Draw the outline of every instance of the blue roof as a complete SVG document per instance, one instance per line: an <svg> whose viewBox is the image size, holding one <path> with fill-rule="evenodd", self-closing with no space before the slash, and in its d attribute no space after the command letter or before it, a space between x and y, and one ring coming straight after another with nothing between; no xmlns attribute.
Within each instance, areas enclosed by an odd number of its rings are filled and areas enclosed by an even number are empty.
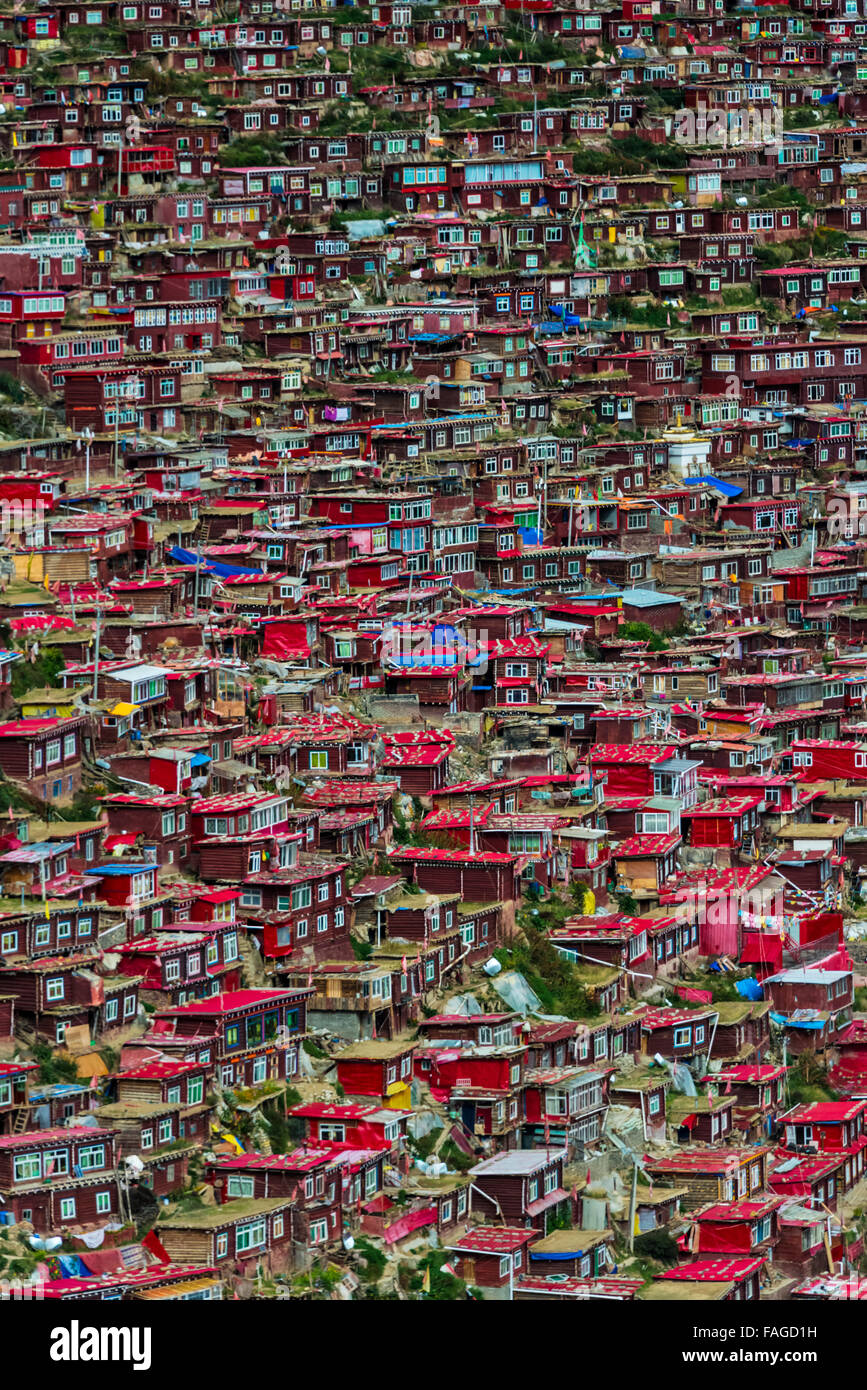
<svg viewBox="0 0 867 1390"><path fill-rule="evenodd" d="M743 492L743 488L710 475L706 475L699 477L691 477L682 479L686 485L703 485L712 487L723 495L731 498L739 495Z"/></svg>
<svg viewBox="0 0 867 1390"><path fill-rule="evenodd" d="M647 608L675 603L682 604L684 600L682 596L670 594L648 589L630 589L621 591L620 596L624 604L627 604L632 607Z"/></svg>
<svg viewBox="0 0 867 1390"><path fill-rule="evenodd" d="M101 865L84 871L87 875L100 876L118 876L155 869L157 865L149 863L132 863L125 861L121 863Z"/></svg>
<svg viewBox="0 0 867 1390"><path fill-rule="evenodd" d="M75 841L63 842L49 841L51 842L41 842L25 843L21 846L21 850L32 856L40 858L48 858L64 852L68 852L75 847Z"/></svg>

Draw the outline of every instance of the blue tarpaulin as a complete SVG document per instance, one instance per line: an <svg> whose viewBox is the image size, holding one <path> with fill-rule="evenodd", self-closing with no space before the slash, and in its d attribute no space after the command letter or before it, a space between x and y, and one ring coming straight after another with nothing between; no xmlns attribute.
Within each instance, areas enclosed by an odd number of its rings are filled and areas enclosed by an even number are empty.
<svg viewBox="0 0 867 1390"><path fill-rule="evenodd" d="M817 1019L803 1020L795 1018L789 1018L771 1011L770 1019L777 1024L782 1026L816 1030L820 1030L824 1028L826 1020Z"/></svg>
<svg viewBox="0 0 867 1390"><path fill-rule="evenodd" d="M757 1001L763 999L763 991L757 980L749 978L734 982L738 993L744 998L753 1001Z"/></svg>
<svg viewBox="0 0 867 1390"><path fill-rule="evenodd" d="M682 479L686 485L703 485L712 487L723 495L730 498L740 495L743 491L742 487L733 484L719 479L711 475L705 475L698 477L689 477Z"/></svg>
<svg viewBox="0 0 867 1390"><path fill-rule="evenodd" d="M260 575L264 571L231 565L207 559L203 557L200 566L202 570L214 574L219 577L249 576ZM179 547L172 547L169 552L171 558L184 565L196 565L199 558L196 553L185 550Z"/></svg>
<svg viewBox="0 0 867 1390"><path fill-rule="evenodd" d="M575 326L580 328L581 322L580 316L567 312L564 305L553 304L549 306L550 311L556 318L560 319L565 326Z"/></svg>
<svg viewBox="0 0 867 1390"><path fill-rule="evenodd" d="M521 537L525 545L535 546L539 546L543 544L543 533L534 527L517 527L518 533Z"/></svg>
<svg viewBox="0 0 867 1390"><path fill-rule="evenodd" d="M541 1252L537 1254L531 1250L530 1255L531 1261L536 1260L543 1260L555 1262L564 1262L576 1259L582 1257L590 1252L577 1248L573 1251L569 1252Z"/></svg>

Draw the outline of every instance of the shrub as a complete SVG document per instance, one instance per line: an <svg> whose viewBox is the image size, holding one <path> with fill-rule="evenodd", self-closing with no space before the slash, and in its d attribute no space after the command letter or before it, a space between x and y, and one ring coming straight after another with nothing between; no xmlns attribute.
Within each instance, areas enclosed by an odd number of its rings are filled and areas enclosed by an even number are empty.
<svg viewBox="0 0 867 1390"><path fill-rule="evenodd" d="M636 1254L663 1262L672 1263L676 1261L680 1253L680 1248L675 1240L667 1230L658 1229L643 1233L635 1238L634 1245L634 1250Z"/></svg>
<svg viewBox="0 0 867 1390"><path fill-rule="evenodd" d="M386 1266L387 1260L382 1250L363 1237L357 1237L355 1241L355 1249L363 1257L365 1264L360 1277L364 1283L375 1283L381 1278Z"/></svg>
<svg viewBox="0 0 867 1390"><path fill-rule="evenodd" d="M58 1082L72 1082L80 1080L76 1062L72 1057L55 1054L48 1043L39 1043L33 1049L33 1055L39 1066L39 1081L45 1084L52 1084Z"/></svg>

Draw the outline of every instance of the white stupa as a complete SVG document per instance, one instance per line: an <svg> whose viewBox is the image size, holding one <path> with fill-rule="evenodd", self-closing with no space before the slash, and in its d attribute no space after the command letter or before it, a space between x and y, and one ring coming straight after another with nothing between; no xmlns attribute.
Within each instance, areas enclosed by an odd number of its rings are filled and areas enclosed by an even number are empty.
<svg viewBox="0 0 867 1390"><path fill-rule="evenodd" d="M679 412L676 424L665 430L661 437L668 445L668 469L674 475L680 478L706 476L711 448L711 437L698 433L688 426L684 425Z"/></svg>

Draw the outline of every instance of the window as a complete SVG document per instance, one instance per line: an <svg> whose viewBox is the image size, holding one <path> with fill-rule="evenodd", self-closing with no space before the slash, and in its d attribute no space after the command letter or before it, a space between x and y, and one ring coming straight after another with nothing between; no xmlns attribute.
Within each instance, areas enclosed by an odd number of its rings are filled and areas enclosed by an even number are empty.
<svg viewBox="0 0 867 1390"><path fill-rule="evenodd" d="M248 1223L237 1228L236 1237L236 1252L241 1253L248 1250L264 1247L266 1243L267 1235L266 1220L262 1220Z"/></svg>
<svg viewBox="0 0 867 1390"><path fill-rule="evenodd" d="M111 1212L112 1207L110 1191L102 1191L96 1193L96 1210L97 1214L106 1214Z"/></svg>
<svg viewBox="0 0 867 1390"><path fill-rule="evenodd" d="M101 1143L80 1148L78 1156L78 1162L83 1171L105 1167L105 1146Z"/></svg>
<svg viewBox="0 0 867 1390"><path fill-rule="evenodd" d="M311 1221L309 1228L309 1240L311 1244L316 1244L325 1242L328 1238L328 1223L326 1218Z"/></svg>
<svg viewBox="0 0 867 1390"><path fill-rule="evenodd" d="M227 1184L227 1196L231 1198L254 1198L254 1177L235 1174L229 1174Z"/></svg>

